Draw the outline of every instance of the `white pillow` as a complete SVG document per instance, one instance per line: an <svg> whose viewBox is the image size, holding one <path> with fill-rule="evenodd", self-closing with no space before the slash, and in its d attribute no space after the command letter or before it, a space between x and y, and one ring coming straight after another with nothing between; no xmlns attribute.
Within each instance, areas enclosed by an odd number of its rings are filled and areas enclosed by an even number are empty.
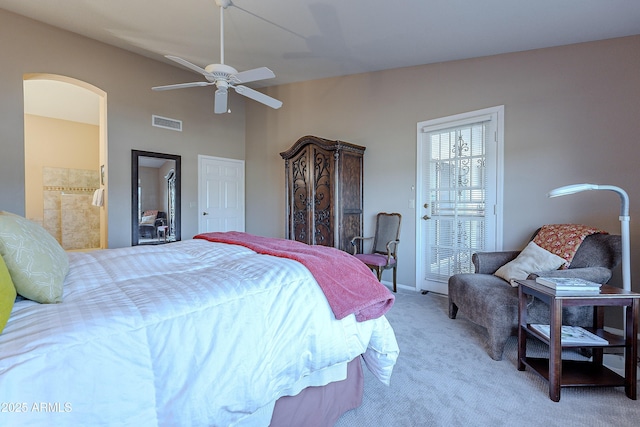
<svg viewBox="0 0 640 427"><path fill-rule="evenodd" d="M513 287L518 286L513 280L524 280L528 277L530 273L554 270L558 269L567 262L565 259L542 248L532 241L531 241L517 257L512 261L499 268L494 274L509 282Z"/></svg>
<svg viewBox="0 0 640 427"><path fill-rule="evenodd" d="M143 216L141 221L140 224L153 225L155 224L156 215L150 215L148 216Z"/></svg>

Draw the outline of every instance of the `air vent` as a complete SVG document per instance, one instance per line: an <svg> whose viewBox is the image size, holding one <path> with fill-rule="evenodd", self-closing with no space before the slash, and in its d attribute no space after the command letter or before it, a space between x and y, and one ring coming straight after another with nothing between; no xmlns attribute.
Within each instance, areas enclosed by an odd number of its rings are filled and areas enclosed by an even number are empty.
<svg viewBox="0 0 640 427"><path fill-rule="evenodd" d="M178 131L182 131L182 121L155 115L152 115L152 126L173 130Z"/></svg>

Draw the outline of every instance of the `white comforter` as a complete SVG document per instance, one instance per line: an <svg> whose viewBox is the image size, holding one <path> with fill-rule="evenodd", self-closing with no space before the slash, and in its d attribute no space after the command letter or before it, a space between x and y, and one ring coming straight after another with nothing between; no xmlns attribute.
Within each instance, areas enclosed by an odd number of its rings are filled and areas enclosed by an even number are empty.
<svg viewBox="0 0 640 427"><path fill-rule="evenodd" d="M386 384L399 352L392 329L384 317L360 323L351 315L338 322L310 272L296 261L257 254L243 247L194 239L161 246L147 246L70 254L70 271L65 281L64 303L47 305L25 301L17 302L0 340L0 425L112 426L195 426L268 425L275 400L284 395L292 395L308 385L321 385L346 377L346 362L363 353L368 368Z"/></svg>

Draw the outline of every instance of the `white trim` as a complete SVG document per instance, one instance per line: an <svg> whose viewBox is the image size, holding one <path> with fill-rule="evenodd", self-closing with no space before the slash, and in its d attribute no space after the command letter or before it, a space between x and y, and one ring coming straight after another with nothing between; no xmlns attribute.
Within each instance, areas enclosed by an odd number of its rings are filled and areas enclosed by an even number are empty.
<svg viewBox="0 0 640 427"><path fill-rule="evenodd" d="M454 128L476 123L491 121L494 117L494 113L481 115L472 115L472 116L459 119L445 120L449 118L436 119L420 123L425 125L422 128L422 133L434 132L450 128ZM467 113L464 114L466 117Z"/></svg>

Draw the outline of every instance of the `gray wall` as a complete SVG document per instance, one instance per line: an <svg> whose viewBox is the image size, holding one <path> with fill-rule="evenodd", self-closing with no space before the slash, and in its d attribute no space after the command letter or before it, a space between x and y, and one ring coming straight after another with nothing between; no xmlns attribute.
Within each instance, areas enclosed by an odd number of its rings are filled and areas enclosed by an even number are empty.
<svg viewBox="0 0 640 427"><path fill-rule="evenodd" d="M278 154L291 146L299 137L309 134L365 145L365 229L372 235L375 214L380 211L397 211L403 214L398 282L409 287L415 286L415 211L409 208L408 200L415 197L411 190L416 178L416 123L423 121L499 105L505 105L504 249L521 249L535 228L546 223L586 223L619 234L619 198L612 192L593 192L553 199L545 197L549 190L562 185L586 182L621 186L630 194L633 277L640 283L640 229L634 220L634 213L640 212L640 185L638 167L640 155L640 36L582 44L291 84L270 88L268 93L283 101L284 106L276 112L247 103L246 152L247 180L247 232L276 236L284 236L284 163ZM390 272L386 272L382 280L391 280Z"/></svg>
<svg viewBox="0 0 640 427"><path fill-rule="evenodd" d="M546 199L547 191L559 185L584 182L620 185L630 194L633 277L640 278L639 230L633 218L640 204L637 171L640 99L640 36L307 82L269 88L267 92L285 102L279 111L248 101L244 112L241 99L236 99L233 115L213 115L211 91L197 89L159 93L150 91L150 86L194 80L194 74L0 10L0 31L2 63L0 86L0 180L0 209L24 214L24 171L22 78L25 73L43 72L64 75L88 82L107 92L109 179L109 247L127 246L130 242L130 149L175 153L183 156L183 238L197 233L197 180L197 153L246 160L247 232L284 237L284 166L279 154L301 136L311 134L365 145L365 228L372 233L374 215L379 211L400 211L404 219L401 239L399 283L410 287L415 285L415 212L408 207L416 172L416 122L499 105L505 105L504 249L521 248L532 231L544 223L581 222L619 233L617 196L609 192L585 193L559 199ZM150 127L152 113L183 120L184 132L180 133Z"/></svg>
<svg viewBox="0 0 640 427"><path fill-rule="evenodd" d="M109 184L108 193L109 208L108 241L109 247L130 246L131 218L131 183L130 179L131 149L136 149L182 155L182 237L189 238L197 233L197 154L244 159L245 116L243 99L235 96L232 101L236 107L233 114L213 115L213 91L201 88L153 93L151 86L197 80L198 76L193 73L51 27L0 9L0 56L2 60L0 76L0 144L2 151L0 158L0 209L23 215L25 207L24 186L23 75L29 73L46 73L62 75L84 81L105 91L107 98ZM152 114L183 120L183 132L160 129L151 126Z"/></svg>

